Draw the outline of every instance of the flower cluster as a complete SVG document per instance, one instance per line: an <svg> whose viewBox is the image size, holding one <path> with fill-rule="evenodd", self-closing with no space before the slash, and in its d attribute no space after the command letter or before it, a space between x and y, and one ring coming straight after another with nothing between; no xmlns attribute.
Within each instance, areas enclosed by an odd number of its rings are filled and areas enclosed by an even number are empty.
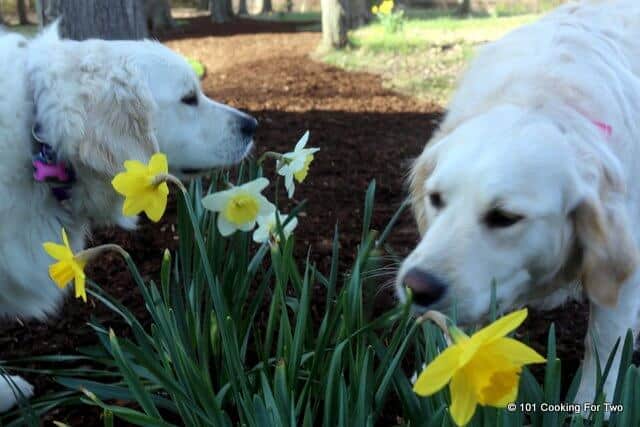
<svg viewBox="0 0 640 427"><path fill-rule="evenodd" d="M254 230L253 240L259 243L279 244L282 235L286 239L290 236L297 225L297 219L281 213L275 207L262 193L269 185L268 178L260 177L250 182L208 195L202 199L202 205L207 209L217 214L217 227L221 235L227 237L238 231L247 232ZM173 183L186 193L183 184L169 173L168 161L163 153L155 153L147 164L131 160L124 162L124 171L116 175L112 181L113 188L125 198L122 211L125 216L134 216L144 212L150 220L156 222L161 219L166 209L169 191L168 182ZM85 280L84 267L89 260L99 252L93 248L74 254L69 243L65 230L62 230L62 245L51 242L44 243L44 249L57 262L49 267L49 276L62 289L75 280L76 296L86 301ZM296 145L293 151L285 154L273 153L266 153L266 157L274 157L277 161L276 168L278 175L283 176L289 198L293 196L295 189L295 181L301 183L306 179L310 165L318 148L305 148L310 132L306 132ZM105 245L99 249L119 250L113 245Z"/></svg>
<svg viewBox="0 0 640 427"><path fill-rule="evenodd" d="M394 6L394 1L392 0L383 0L381 4L379 5L374 5L371 10L374 15L389 15L392 13Z"/></svg>
<svg viewBox="0 0 640 427"><path fill-rule="evenodd" d="M386 33L393 34L398 32L404 27L404 10L394 11L395 4L393 0L383 0L379 5L375 5L371 8L371 12L375 15Z"/></svg>

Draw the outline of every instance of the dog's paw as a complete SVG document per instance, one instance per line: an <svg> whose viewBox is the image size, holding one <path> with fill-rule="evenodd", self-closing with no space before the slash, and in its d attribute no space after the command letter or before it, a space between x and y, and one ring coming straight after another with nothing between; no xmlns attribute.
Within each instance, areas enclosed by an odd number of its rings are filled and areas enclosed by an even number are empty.
<svg viewBox="0 0 640 427"><path fill-rule="evenodd" d="M4 377L0 376L0 412L4 412L12 408L23 397L27 399L33 396L33 386L19 376L10 376Z"/></svg>
<svg viewBox="0 0 640 427"><path fill-rule="evenodd" d="M119 216L118 220L117 221L118 226L126 230L132 231L137 229L137 224L139 217L137 216L127 217L123 216Z"/></svg>

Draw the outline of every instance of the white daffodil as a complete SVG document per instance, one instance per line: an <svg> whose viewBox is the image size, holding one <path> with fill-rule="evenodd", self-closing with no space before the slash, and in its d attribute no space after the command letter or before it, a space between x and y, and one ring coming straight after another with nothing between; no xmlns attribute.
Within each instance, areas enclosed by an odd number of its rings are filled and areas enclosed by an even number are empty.
<svg viewBox="0 0 640 427"><path fill-rule="evenodd" d="M285 186L287 190L289 198L293 197L295 189L294 179L299 183L303 182L308 173L309 167L314 158L314 154L320 150L319 148L304 148L309 138L309 131L307 131L298 142L295 147L293 152L283 154L282 158L277 165L277 173L285 178Z"/></svg>
<svg viewBox="0 0 640 427"><path fill-rule="evenodd" d="M279 212L276 211L269 215L258 217L257 221L258 223L258 227L253 234L253 239L255 242L262 243L268 242L272 236L277 243L280 237L277 228L277 220L282 226L287 220L289 216L284 216ZM285 225L282 231L286 240L289 237L298 224L298 220L294 217Z"/></svg>
<svg viewBox="0 0 640 427"><path fill-rule="evenodd" d="M275 206L266 199L261 193L269 184L268 178L259 178L258 179L230 189L209 195L202 199L202 203L205 208L214 212L218 212L217 225L220 232L223 236L228 236L232 234L237 230L246 231L251 231L255 226L258 217L270 215L275 212Z"/></svg>

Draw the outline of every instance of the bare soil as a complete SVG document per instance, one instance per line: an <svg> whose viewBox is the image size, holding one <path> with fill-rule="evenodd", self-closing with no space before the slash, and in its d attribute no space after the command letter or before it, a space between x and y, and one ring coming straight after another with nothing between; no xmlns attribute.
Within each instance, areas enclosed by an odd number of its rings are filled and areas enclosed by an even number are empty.
<svg viewBox="0 0 640 427"><path fill-rule="evenodd" d="M339 223L341 248L347 265L355 253L360 236L364 194L370 181L375 178L377 185L376 205L373 222L378 229L382 228L396 210L406 195L404 182L410 160L420 153L442 115L442 109L382 88L380 77L363 73L348 73L310 58L321 38L318 33L298 32L299 26L244 20L229 24L214 26L205 18L193 18L190 24L160 37L170 47L187 56L201 60L208 68L203 83L206 93L213 98L249 112L259 119L260 127L256 137L257 155L267 150L288 151L306 129L311 131L311 145L322 148L313 164L308 179L296 189L296 198L309 200L297 231L298 248L304 255L307 245L311 247L314 260L321 266L327 266L335 223ZM112 312L93 301L85 304L75 299L69 299L58 317L47 322L6 320L0 324L0 360L10 360L29 356L74 353L78 347L97 344L95 335L85 324L92 316L117 329L122 329L121 323ZM172 204L160 225L143 221L138 232L128 233L115 228L96 230L90 244L112 242L119 244L132 254L145 276L157 279L163 248L175 246L175 208ZM546 313L533 313L522 330L537 349L544 352L548 327L553 320L558 326L558 353L563 362L563 377L573 375L581 356L586 312L584 305L570 304L562 309ZM88 268L88 275L142 318L146 318L146 311L123 263L115 257L106 256ZM53 420L63 421L73 426L100 425L99 413L93 410L64 408L53 411L43 420L46 425ZM399 254L407 254L418 240L417 230L408 211L392 233L390 244ZM50 377L27 375L38 395L56 388ZM372 302L379 310L395 304L392 293L388 290L380 292ZM323 304L322 294L318 292L318 304ZM394 276L380 278L381 284Z"/></svg>

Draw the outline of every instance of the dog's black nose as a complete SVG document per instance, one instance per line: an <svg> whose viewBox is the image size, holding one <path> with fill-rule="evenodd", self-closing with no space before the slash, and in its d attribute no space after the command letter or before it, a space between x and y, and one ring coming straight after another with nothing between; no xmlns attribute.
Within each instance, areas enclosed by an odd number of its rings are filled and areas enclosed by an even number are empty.
<svg viewBox="0 0 640 427"><path fill-rule="evenodd" d="M414 303L426 307L438 301L445 293L447 289L447 285L444 281L433 274L416 268L411 268L405 275L403 279L404 285L412 291Z"/></svg>
<svg viewBox="0 0 640 427"><path fill-rule="evenodd" d="M258 121L254 118L250 116L246 116L241 119L240 128L242 135L249 138L253 137L255 133L258 126Z"/></svg>

